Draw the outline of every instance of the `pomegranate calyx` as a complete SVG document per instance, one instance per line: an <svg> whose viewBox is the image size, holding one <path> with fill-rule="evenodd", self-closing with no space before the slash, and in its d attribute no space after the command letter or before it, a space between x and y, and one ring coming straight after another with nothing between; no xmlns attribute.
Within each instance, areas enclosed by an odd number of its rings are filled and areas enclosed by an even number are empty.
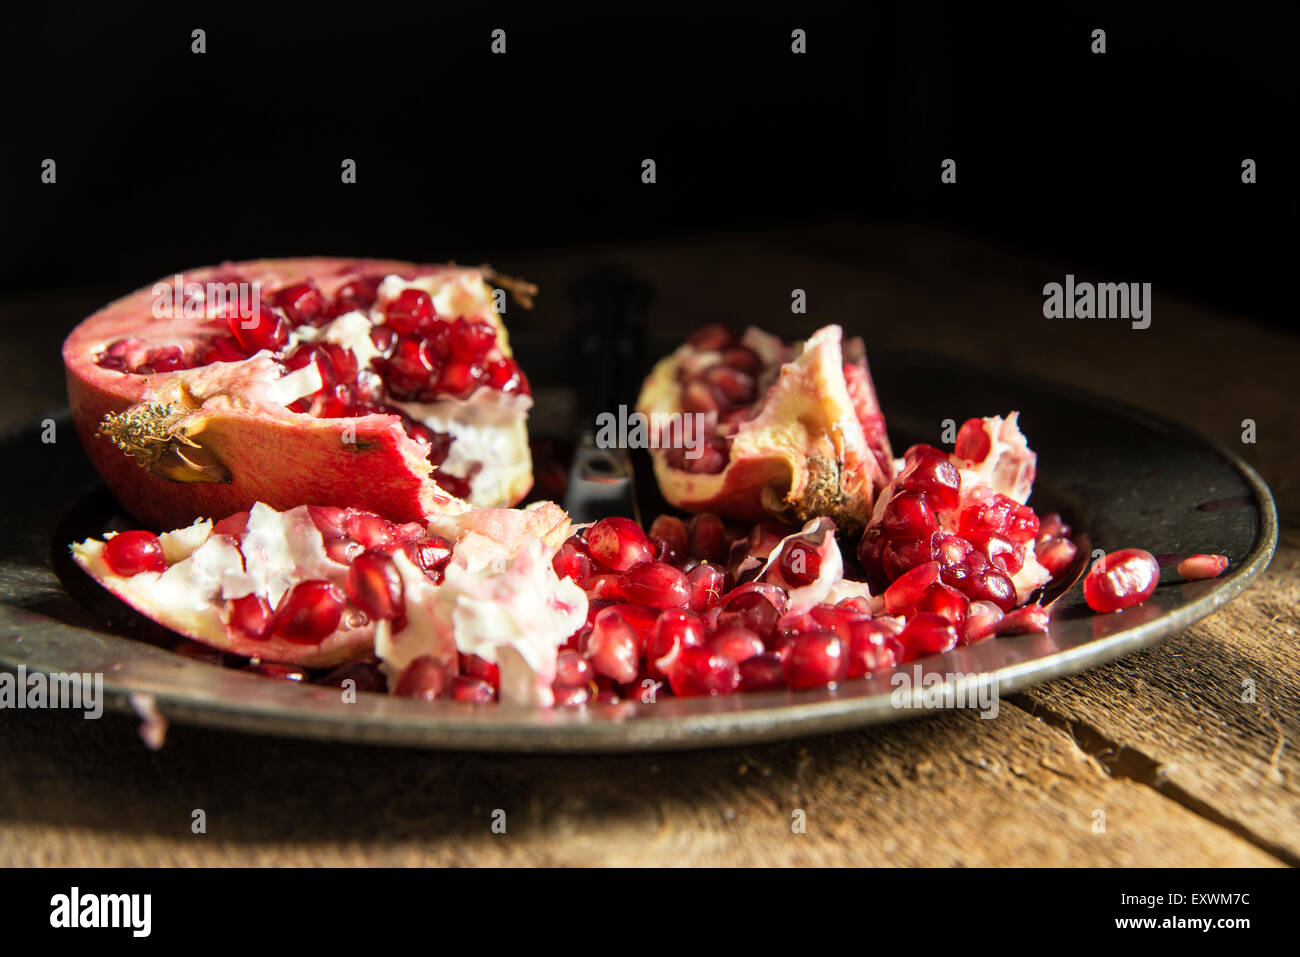
<svg viewBox="0 0 1300 957"><path fill-rule="evenodd" d="M143 469L158 477L181 483L196 482L229 484L232 480L231 473L214 453L193 440L203 427L193 425L190 415L198 406L187 389L181 388L181 401L164 403L149 403L118 413L106 413L95 436L105 438Z"/></svg>

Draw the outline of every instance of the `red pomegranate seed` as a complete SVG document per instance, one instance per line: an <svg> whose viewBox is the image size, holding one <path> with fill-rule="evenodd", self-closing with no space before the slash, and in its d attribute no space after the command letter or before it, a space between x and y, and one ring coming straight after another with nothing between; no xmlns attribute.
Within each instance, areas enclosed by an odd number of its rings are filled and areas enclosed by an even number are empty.
<svg viewBox="0 0 1300 957"><path fill-rule="evenodd" d="M720 601L725 586L725 576L721 569L708 563L703 563L691 569L686 575L686 581L690 594L689 606L692 611L703 612L711 608Z"/></svg>
<svg viewBox="0 0 1300 957"><path fill-rule="evenodd" d="M1004 617L1002 609L988 601L975 601L970 603L965 622L960 629L960 637L963 642L972 643L985 639L994 634L997 627Z"/></svg>
<svg viewBox="0 0 1300 957"><path fill-rule="evenodd" d="M1015 585L1005 573L994 567L985 567L973 572L967 580L957 586L973 601L987 601L996 605L1005 612L1012 611L1018 599Z"/></svg>
<svg viewBox="0 0 1300 957"><path fill-rule="evenodd" d="M802 539L795 539L785 546L779 560L779 568L784 579L793 586L799 587L808 585L815 581L820 572L821 556L809 543Z"/></svg>
<svg viewBox="0 0 1300 957"><path fill-rule="evenodd" d="M248 317L243 317L239 310L228 316L227 322L231 331L242 347L250 353L264 349L276 352L288 342L289 326L282 316L265 305L259 305L255 313Z"/></svg>
<svg viewBox="0 0 1300 957"><path fill-rule="evenodd" d="M450 689L455 677L451 668L428 655L424 655L412 660L402 672L397 681L393 693L398 696L431 701L443 695Z"/></svg>
<svg viewBox="0 0 1300 957"><path fill-rule="evenodd" d="M1055 538L1069 538L1072 532L1071 526L1064 523L1059 513L1049 513L1041 517L1038 538L1040 542Z"/></svg>
<svg viewBox="0 0 1300 957"><path fill-rule="evenodd" d="M670 564L656 561L648 561L635 566L624 575L622 583L622 592L627 601L660 609L684 607L690 603L690 592L684 573Z"/></svg>
<svg viewBox="0 0 1300 957"><path fill-rule="evenodd" d="M781 689L786 685L783 661L775 654L765 652L740 662L738 668L740 679L739 690L746 692L756 692Z"/></svg>
<svg viewBox="0 0 1300 957"><path fill-rule="evenodd" d="M434 308L432 299L427 292L413 288L406 288L384 306L384 322L402 334L411 334L425 331L430 325L434 317Z"/></svg>
<svg viewBox="0 0 1300 957"><path fill-rule="evenodd" d="M242 361L248 358L249 352L242 347L233 335L218 335L209 340L202 357L203 364L215 362L229 362Z"/></svg>
<svg viewBox="0 0 1300 957"><path fill-rule="evenodd" d="M325 298L313 281L308 280L281 288L273 296L274 304L284 311L290 322L296 325L319 325L325 318Z"/></svg>
<svg viewBox="0 0 1300 957"><path fill-rule="evenodd" d="M1068 569L1076 557L1077 549L1073 542L1065 538L1057 538L1040 542L1035 549L1036 557L1038 561L1053 577L1057 577Z"/></svg>
<svg viewBox="0 0 1300 957"><path fill-rule="evenodd" d="M621 575L614 573L592 575L585 588L590 598L612 601L623 601Z"/></svg>
<svg viewBox="0 0 1300 957"><path fill-rule="evenodd" d="M436 584L442 583L444 571L452 555L452 544L446 539L434 534L403 546L408 558L423 571L426 576Z"/></svg>
<svg viewBox="0 0 1300 957"><path fill-rule="evenodd" d="M1145 550L1129 548L1111 552L1095 563L1084 578L1084 596L1089 608L1100 613L1108 613L1139 605L1152 595L1159 582L1160 570L1155 558Z"/></svg>
<svg viewBox="0 0 1300 957"><path fill-rule="evenodd" d="M464 675L460 675L453 679L451 687L451 694L454 700L467 703L484 704L490 703L496 700L496 691L493 686L480 679Z"/></svg>
<svg viewBox="0 0 1300 957"><path fill-rule="evenodd" d="M499 688L500 682L499 666L495 663L489 662L480 656L472 654L460 654L458 656L461 673L485 682L494 688Z"/></svg>
<svg viewBox="0 0 1300 957"><path fill-rule="evenodd" d="M929 505L936 510L945 511L956 508L960 500L960 476L957 469L944 454L927 446L915 452L909 450L909 461L898 479L897 488L901 491L914 491L924 493Z"/></svg>
<svg viewBox="0 0 1300 957"><path fill-rule="evenodd" d="M639 652L639 639L632 627L614 608L606 608L597 615L587 643L586 654L596 672L607 676L621 683L631 682L638 674Z"/></svg>
<svg viewBox="0 0 1300 957"><path fill-rule="evenodd" d="M784 662L785 676L791 688L808 688L834 685L848 677L848 658L846 644L839 636L831 632L814 632L797 636Z"/></svg>
<svg viewBox="0 0 1300 957"><path fill-rule="evenodd" d="M668 669L668 680L675 695L682 697L728 695L739 688L740 676L737 664L729 658L703 646L691 646L680 649Z"/></svg>
<svg viewBox="0 0 1300 957"><path fill-rule="evenodd" d="M773 583L755 581L744 583L731 590L727 597L728 602L750 593L756 593L763 596L776 610L779 617L785 614L788 607L788 595L785 589Z"/></svg>
<svg viewBox="0 0 1300 957"><path fill-rule="evenodd" d="M514 360L507 358L488 361L484 366L486 383L492 388L498 391L509 394L517 393L522 394L531 394L527 378Z"/></svg>
<svg viewBox="0 0 1300 957"><path fill-rule="evenodd" d="M753 402L757 395L757 387L753 376L737 369L720 364L707 369L702 375L703 381L714 388L717 394L721 395L726 406L731 407L747 405Z"/></svg>
<svg viewBox="0 0 1300 957"><path fill-rule="evenodd" d="M718 516L710 513L693 516L688 527L688 551L691 557L717 565L726 563L730 544L724 524Z"/></svg>
<svg viewBox="0 0 1300 957"><path fill-rule="evenodd" d="M1011 635L1041 633L1048 631L1050 620L1049 611L1037 604L1030 604L1014 610L1006 615L996 627L996 634L1001 635Z"/></svg>
<svg viewBox="0 0 1300 957"><path fill-rule="evenodd" d="M707 628L698 615L688 611L673 609L661 613L646 643L645 657L648 676L661 681L666 678L665 670L669 668L682 648L703 645Z"/></svg>
<svg viewBox="0 0 1300 957"><path fill-rule="evenodd" d="M660 515L653 521L648 534L651 539L658 539L670 547L673 552L683 558L689 556L688 536L686 524L678 517L667 515Z"/></svg>
<svg viewBox="0 0 1300 957"><path fill-rule="evenodd" d="M1005 534L1009 526L1012 517L1020 507L1016 501L996 492L989 499L962 509L959 515L958 533L971 541L974 534L986 532Z"/></svg>
<svg viewBox="0 0 1300 957"><path fill-rule="evenodd" d="M994 532L971 532L969 540L971 544L989 559L992 564L1012 577L1022 569L1024 560L1024 551L1007 538Z"/></svg>
<svg viewBox="0 0 1300 957"><path fill-rule="evenodd" d="M229 607L228 624L246 638L254 640L260 640L266 638L272 619L272 612L266 600L254 593L232 600Z"/></svg>
<svg viewBox="0 0 1300 957"><path fill-rule="evenodd" d="M748 629L741 627L734 627L716 632L706 643L712 650L729 658L739 664L755 656L765 652L765 645L758 635Z"/></svg>
<svg viewBox="0 0 1300 957"><path fill-rule="evenodd" d="M938 561L929 561L912 569L901 576L892 583L883 595L886 611L892 615L906 613L913 610L929 588L938 581L940 569Z"/></svg>
<svg viewBox="0 0 1300 957"><path fill-rule="evenodd" d="M609 606L619 614L633 629L637 636L639 652L643 650L652 633L660 615L660 610L624 602Z"/></svg>
<svg viewBox="0 0 1300 957"><path fill-rule="evenodd" d="M455 322L451 331L451 352L456 358L468 363L481 362L496 343L496 333L494 328L486 322L474 321L462 318Z"/></svg>
<svg viewBox="0 0 1300 957"><path fill-rule="evenodd" d="M635 565L652 558L652 550L644 533L632 519L614 516L599 520L587 531L586 542L589 555L606 567L621 572L627 571Z"/></svg>
<svg viewBox="0 0 1300 957"><path fill-rule="evenodd" d="M150 532L139 529L118 534L106 540L103 550L103 557L110 570L116 575L128 577L144 572L166 572L167 564L159 537Z"/></svg>
<svg viewBox="0 0 1300 957"><path fill-rule="evenodd" d="M385 325L376 325L371 328L370 337L373 344L379 352L379 358L386 359L392 356L400 336L395 329Z"/></svg>
<svg viewBox="0 0 1300 957"><path fill-rule="evenodd" d="M938 529L939 523L924 494L917 491L902 491L892 497L885 509L881 523L885 535L892 537L918 538L929 535Z"/></svg>
<svg viewBox="0 0 1300 957"><path fill-rule="evenodd" d="M436 392L464 398L474 391L483 379L484 373L482 367L463 360L457 359L447 363L437 381Z"/></svg>
<svg viewBox="0 0 1300 957"><path fill-rule="evenodd" d="M719 351L733 345L736 340L735 335L726 327L720 324L712 324L695 331L686 342L698 351Z"/></svg>
<svg viewBox="0 0 1300 957"><path fill-rule="evenodd" d="M567 649L561 649L557 655L555 684L567 686L586 685L595 678L590 663L575 650Z"/></svg>
<svg viewBox="0 0 1300 957"><path fill-rule="evenodd" d="M399 339L392 356L386 362L388 388L395 397L401 399L412 399L425 389L437 370L438 358L426 341L406 337Z"/></svg>
<svg viewBox="0 0 1300 957"><path fill-rule="evenodd" d="M592 684L578 686L553 686L556 707L575 707L582 706L592 701L593 697Z"/></svg>
<svg viewBox="0 0 1300 957"><path fill-rule="evenodd" d="M894 648L895 633L882 623L869 620L859 620L852 623L849 629L847 678L859 678L869 673L897 664Z"/></svg>
<svg viewBox="0 0 1300 957"><path fill-rule="evenodd" d="M1177 563L1176 569L1179 575L1188 580L1200 580L1218 577L1229 565L1228 557L1217 554L1194 554Z"/></svg>
<svg viewBox="0 0 1300 957"><path fill-rule="evenodd" d="M956 436L955 453L958 458L977 464L983 462L990 453L992 445L983 420L978 418L972 418L963 423Z"/></svg>
<svg viewBox="0 0 1300 957"><path fill-rule="evenodd" d="M878 525L867 528L860 541L857 552L858 560L869 579L878 580L886 577L883 562L883 551L887 542L882 530Z"/></svg>
<svg viewBox="0 0 1300 957"><path fill-rule="evenodd" d="M913 616L907 623L898 638L900 642L906 650L908 659L950 651L955 647L958 639L957 633L952 623L948 619L934 613L922 612Z"/></svg>
<svg viewBox="0 0 1300 957"><path fill-rule="evenodd" d="M910 570L934 560L933 535L914 538L885 538L885 544L882 553L882 564L885 575L889 580L895 580Z"/></svg>
<svg viewBox="0 0 1300 957"><path fill-rule="evenodd" d="M746 627L767 642L774 633L780 613L770 600L758 592L752 591L728 597L718 616L717 628L721 630L737 627Z"/></svg>
<svg viewBox="0 0 1300 957"><path fill-rule="evenodd" d="M724 409L727 405L725 397L717 387L702 381L695 381L687 384L683 389L681 402L684 411L693 414L716 412Z"/></svg>
<svg viewBox="0 0 1300 957"><path fill-rule="evenodd" d="M843 607L827 605L818 605L811 609L807 617L811 620L811 626L798 629L804 631L826 630L835 632L842 638L849 639L852 625L863 617L862 613ZM865 617L871 617L868 610Z"/></svg>
<svg viewBox="0 0 1300 957"><path fill-rule="evenodd" d="M697 474L718 474L726 468L730 453L730 449L724 437L708 436L702 445L688 456L687 450L680 448L669 449L667 455L667 463L675 468Z"/></svg>
<svg viewBox="0 0 1300 957"><path fill-rule="evenodd" d="M575 538L571 538L558 549L552 561L553 568L559 577L572 579L581 588L585 588L594 572L594 565L581 543Z"/></svg>
<svg viewBox="0 0 1300 957"><path fill-rule="evenodd" d="M755 376L761 371L763 364L758 354L748 347L741 345L735 345L722 350L721 364Z"/></svg>
<svg viewBox="0 0 1300 957"><path fill-rule="evenodd" d="M373 306L377 297L379 285L383 277L378 276L356 278L342 285L337 291L335 303L331 311L333 316L356 310L368 310Z"/></svg>
<svg viewBox="0 0 1300 957"><path fill-rule="evenodd" d="M276 637L295 643L308 644L318 644L335 631L341 619L344 605L344 598L331 583L321 580L309 580L298 583L284 595L277 608L272 631Z"/></svg>
<svg viewBox="0 0 1300 957"><path fill-rule="evenodd" d="M405 612L402 580L392 560L385 551L371 550L360 555L351 563L345 582L345 590L349 599L372 618L389 620L401 617Z"/></svg>
<svg viewBox="0 0 1300 957"><path fill-rule="evenodd" d="M969 602L960 592L936 580L926 591L915 607L917 611L934 613L946 618L960 630L967 616Z"/></svg>
<svg viewBox="0 0 1300 957"><path fill-rule="evenodd" d="M1007 537L1014 542L1023 544L1034 540L1038 535L1040 528L1040 523L1037 515L1028 506L1020 505L1009 515L1006 532Z"/></svg>

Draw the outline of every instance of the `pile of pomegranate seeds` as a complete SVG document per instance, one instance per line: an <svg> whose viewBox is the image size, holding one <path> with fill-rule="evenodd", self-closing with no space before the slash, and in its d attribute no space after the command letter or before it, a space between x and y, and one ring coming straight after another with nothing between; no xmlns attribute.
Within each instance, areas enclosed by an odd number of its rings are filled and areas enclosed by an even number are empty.
<svg viewBox="0 0 1300 957"><path fill-rule="evenodd" d="M430 293L408 286L386 301L379 300L383 276L371 276L344 284L331 302L311 279L266 292L253 315L244 317L233 306L210 318L197 337L185 344L147 345L136 339L120 339L107 345L95 360L100 367L140 375L177 371L220 362L243 361L262 349L274 353L289 372L314 364L323 385L317 392L291 403L290 410L322 418L352 417L375 413L398 415L408 436L428 446L431 464L441 466L447 459L453 438L429 428L392 403L467 399L480 387L506 395L531 395L529 382L515 360L502 352L495 328L485 320L463 317L450 320L438 316ZM354 310L364 313L372 325L369 335L376 354L363 365L356 354L342 345L315 337L313 331ZM458 478L436 470L432 478L456 497L468 498L473 474Z"/></svg>

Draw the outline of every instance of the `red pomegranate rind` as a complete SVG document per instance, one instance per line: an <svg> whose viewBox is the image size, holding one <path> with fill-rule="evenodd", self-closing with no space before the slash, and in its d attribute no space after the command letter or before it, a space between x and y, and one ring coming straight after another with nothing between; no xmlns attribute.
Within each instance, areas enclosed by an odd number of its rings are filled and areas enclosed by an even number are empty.
<svg viewBox="0 0 1300 957"><path fill-rule="evenodd" d="M199 516L224 516L262 502L280 510L301 504L342 505L373 511L397 521L413 521L448 507L453 497L431 480L430 447L407 436L401 416L381 412L353 417L324 418L288 410L296 383L267 352L248 358L222 330L220 318L153 316L157 293L171 277L116 301L85 320L67 337L63 349L71 411L87 456L123 505L146 525L159 530L187 524ZM460 309L460 288L484 289L482 271L384 260L318 258L240 262L184 272L184 283L259 282L265 302L278 291L312 280L327 302L348 303L347 294L370 278L389 275L444 284L447 300ZM477 480L476 504L510 505L527 493L531 480L523 414L530 399L483 388L467 403L466 416L486 414L477 397L491 395L493 403L522 407L517 426L510 424L509 468ZM180 348L183 366L200 360L211 364L169 371L165 360L153 375L118 371L106 351L128 341L134 353ZM481 319L494 329L501 355L509 356L508 340L488 294ZM135 443L130 457L99 432L109 430L125 445L142 430L167 442ZM437 477L455 491L466 494L471 483L440 472ZM440 414L458 415L458 399L435 404ZM332 317L326 316L305 323L314 328ZM288 309L295 309L305 301L300 295ZM104 422L106 415L129 416Z"/></svg>
<svg viewBox="0 0 1300 957"><path fill-rule="evenodd" d="M875 495L888 483L892 455L861 344L844 345L842 330L834 325L821 328L802 346L791 347L753 327L736 343L730 345L724 332L695 338L658 363L642 387L636 410L649 417L654 432L656 420L701 410L709 443L708 454L693 463L688 449L652 448L656 478L666 499L675 506L693 512L712 512L731 520L754 522L775 515L799 524L824 515L849 532L862 528L869 516ZM755 402L732 405L740 390L713 390L719 367L753 378ZM657 444L670 444L662 428L655 432ZM754 374L726 365L729 361L749 365Z"/></svg>

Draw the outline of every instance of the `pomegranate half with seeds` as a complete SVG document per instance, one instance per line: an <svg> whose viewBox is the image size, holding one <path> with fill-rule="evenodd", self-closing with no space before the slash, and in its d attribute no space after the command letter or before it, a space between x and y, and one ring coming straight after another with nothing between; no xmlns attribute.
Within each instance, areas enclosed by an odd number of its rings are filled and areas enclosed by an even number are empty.
<svg viewBox="0 0 1300 957"><path fill-rule="evenodd" d="M513 285L525 302L532 289L479 269L389 261L315 258L240 262L198 269L139 290L97 311L73 330L62 347L72 416L91 461L124 506L145 524L161 529L247 510L257 501L281 509L306 504L356 507L399 521L418 521L458 499L485 506L513 505L528 492L532 481L525 420L532 401L527 380L513 359L489 280Z"/></svg>
<svg viewBox="0 0 1300 957"><path fill-rule="evenodd" d="M689 511L714 513L725 519L754 522L776 515L798 525L825 515L849 533L863 529L876 495L891 479L891 451L861 340L844 341L841 327L832 325L818 330L807 342L790 346L752 326L739 338L720 326L705 327L656 365L644 384L636 408L649 419L655 475L664 497L675 506Z"/></svg>

